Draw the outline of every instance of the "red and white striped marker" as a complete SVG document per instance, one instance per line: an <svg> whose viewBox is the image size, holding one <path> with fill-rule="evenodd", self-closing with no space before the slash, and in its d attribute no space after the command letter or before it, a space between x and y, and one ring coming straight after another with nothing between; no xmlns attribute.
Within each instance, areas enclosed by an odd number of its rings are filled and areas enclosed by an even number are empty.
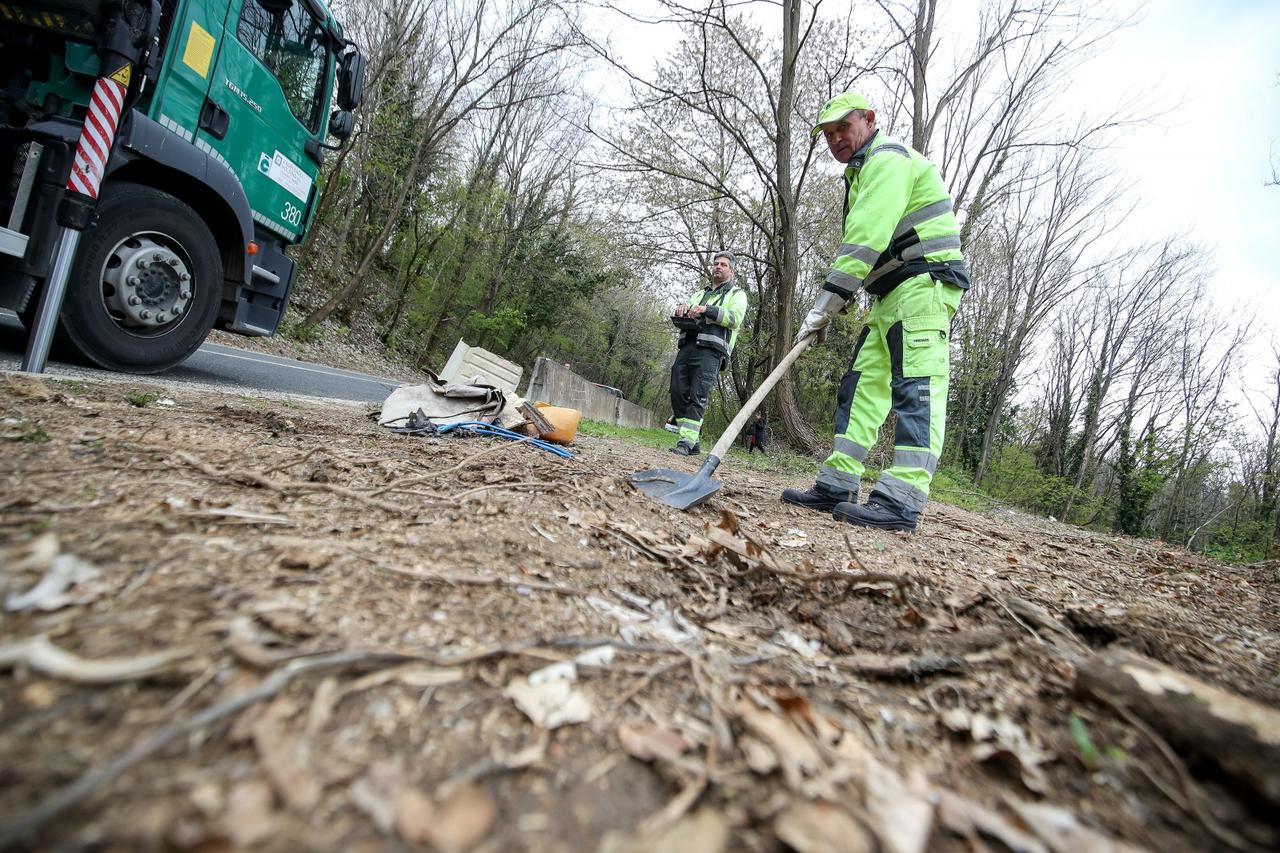
<svg viewBox="0 0 1280 853"><path fill-rule="evenodd" d="M96 202L124 104L125 95L131 79L131 65L127 63L116 71L96 81L66 187L67 192L79 194ZM21 368L24 372L43 373L65 295L71 270L81 236L80 225L63 224L59 232L51 267L43 287ZM4 839L0 839L0 846L4 846Z"/></svg>
<svg viewBox="0 0 1280 853"><path fill-rule="evenodd" d="M126 65L113 74L99 78L94 87L66 188L95 199L97 198L123 107L130 76L130 66Z"/></svg>

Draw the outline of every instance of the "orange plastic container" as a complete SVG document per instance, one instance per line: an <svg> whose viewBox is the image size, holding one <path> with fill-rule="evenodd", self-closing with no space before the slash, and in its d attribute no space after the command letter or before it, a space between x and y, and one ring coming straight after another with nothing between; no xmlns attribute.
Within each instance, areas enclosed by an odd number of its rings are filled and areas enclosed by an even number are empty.
<svg viewBox="0 0 1280 853"><path fill-rule="evenodd" d="M574 439L581 417L581 412L575 409L552 406L544 402L535 402L535 406L544 417L553 425L555 431L540 437L547 440L564 445L570 445Z"/></svg>

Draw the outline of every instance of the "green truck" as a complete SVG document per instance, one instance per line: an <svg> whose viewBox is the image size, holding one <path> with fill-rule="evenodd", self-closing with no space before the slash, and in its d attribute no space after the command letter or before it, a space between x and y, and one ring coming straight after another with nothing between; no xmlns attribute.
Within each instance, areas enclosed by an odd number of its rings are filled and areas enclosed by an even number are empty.
<svg viewBox="0 0 1280 853"><path fill-rule="evenodd" d="M321 0L0 0L0 175L6 183L0 205L0 307L13 311L31 328L47 284L59 278L54 268L63 232L74 227L79 238L64 264L66 287L57 318L57 337L91 363L114 370L146 374L167 369L191 355L214 327L249 336L271 336L283 316L296 271L286 249L304 240L317 205L317 177L331 137L349 138L364 82L365 60ZM72 167L79 145L90 154L105 137L97 187L77 194ZM94 102L108 75L123 96L113 138L107 131L113 101Z"/></svg>

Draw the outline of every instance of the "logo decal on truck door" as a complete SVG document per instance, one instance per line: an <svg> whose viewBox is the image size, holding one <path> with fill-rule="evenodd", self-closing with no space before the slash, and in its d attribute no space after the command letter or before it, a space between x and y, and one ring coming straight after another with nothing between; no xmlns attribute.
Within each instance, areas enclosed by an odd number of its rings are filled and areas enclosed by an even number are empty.
<svg viewBox="0 0 1280 853"><path fill-rule="evenodd" d="M273 154L261 153L258 170L303 202L307 201L311 187L311 179L302 169L278 150Z"/></svg>

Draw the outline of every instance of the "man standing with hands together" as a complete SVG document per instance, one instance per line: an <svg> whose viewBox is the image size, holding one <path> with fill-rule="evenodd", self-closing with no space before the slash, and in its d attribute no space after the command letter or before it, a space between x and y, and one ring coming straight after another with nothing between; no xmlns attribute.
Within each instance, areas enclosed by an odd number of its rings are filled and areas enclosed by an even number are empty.
<svg viewBox="0 0 1280 853"><path fill-rule="evenodd" d="M680 438L672 452L682 455L696 455L700 452L699 437L703 417L711 391L735 344L748 306L748 297L734 282L734 256L725 250L713 255L709 284L693 294L688 304L677 307L672 321L681 331L676 359L671 371L670 382L671 404Z"/></svg>
<svg viewBox="0 0 1280 853"><path fill-rule="evenodd" d="M797 341L814 334L821 343L832 316L843 311L860 287L875 297L837 396L834 447L809 490L785 489L781 499L859 526L915 532L943 446L949 372L949 324L969 283L952 202L935 166L919 153L886 137L876 128L874 111L864 96L847 91L824 103L812 134L823 134L833 158L846 165L842 243L815 303L798 332ZM864 463L891 408L897 415L892 466L881 473L865 505L857 504Z"/></svg>

